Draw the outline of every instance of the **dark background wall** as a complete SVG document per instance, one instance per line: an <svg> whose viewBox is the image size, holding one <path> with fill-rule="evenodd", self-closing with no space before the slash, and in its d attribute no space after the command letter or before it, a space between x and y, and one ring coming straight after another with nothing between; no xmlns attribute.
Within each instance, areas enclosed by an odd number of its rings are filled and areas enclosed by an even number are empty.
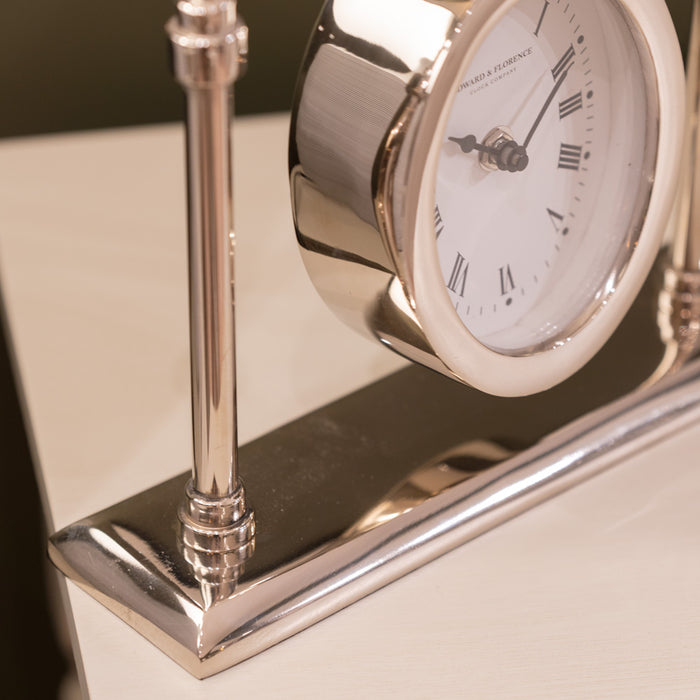
<svg viewBox="0 0 700 700"><path fill-rule="evenodd" d="M34 134L179 120L183 96L169 74L164 23L173 13L173 0L17 0L2 2L0 54L0 138ZM0 336L0 462L7 486L23 498L8 501L21 504L21 511L11 513L4 504L0 542L0 620L0 670L3 698L55 698L56 686L68 665L57 648L47 608L44 581L44 541L37 493L6 350ZM291 104L296 72L322 0L239 0L239 7L251 30L251 47L249 73L235 86L238 113L287 110ZM687 43L692 0L668 0L683 46ZM21 540L11 536L22 522Z"/></svg>
<svg viewBox="0 0 700 700"><path fill-rule="evenodd" d="M170 76L167 57L167 40L162 26L174 12L174 0L130 0L121 2L101 0L27 0L3 3L0 26L4 28L0 51L0 136L9 136L175 120L179 117L182 104L180 91ZM286 110L290 107L296 71L323 0L239 0L239 10L250 29L250 59L248 75L235 86L238 113Z"/></svg>
<svg viewBox="0 0 700 700"><path fill-rule="evenodd" d="M180 114L181 96L169 73L163 24L173 13L173 0L111 0L25 0L3 3L0 25L4 30L0 48L0 137L175 120ZM313 24L323 0L239 0L239 8L250 28L251 50L249 73L236 87L238 113L285 110L291 105L295 74ZM684 44L690 21L691 0L667 0Z"/></svg>

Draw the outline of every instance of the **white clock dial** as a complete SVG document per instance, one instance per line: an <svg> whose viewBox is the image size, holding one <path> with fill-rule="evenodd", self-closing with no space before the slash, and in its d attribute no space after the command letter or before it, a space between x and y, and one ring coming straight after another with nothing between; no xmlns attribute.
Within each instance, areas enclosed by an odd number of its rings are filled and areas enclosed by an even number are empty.
<svg viewBox="0 0 700 700"><path fill-rule="evenodd" d="M566 342L615 290L636 243L651 188L657 134L637 36L622 10L609 0L519 0L487 35L457 87L440 151L435 190L435 230L441 271L451 302L464 326L484 345L506 354L529 354Z"/></svg>

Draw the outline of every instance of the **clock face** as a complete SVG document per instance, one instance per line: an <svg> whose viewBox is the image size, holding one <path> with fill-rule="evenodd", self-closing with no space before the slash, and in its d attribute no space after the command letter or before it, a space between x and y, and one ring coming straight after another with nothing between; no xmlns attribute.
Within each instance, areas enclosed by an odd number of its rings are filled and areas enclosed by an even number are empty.
<svg viewBox="0 0 700 700"><path fill-rule="evenodd" d="M648 77L649 58L636 30L617 1L609 0L519 0L488 33L464 73L456 90L440 151L435 188L435 230L441 273L452 305L468 331L484 345L504 354L527 355L567 342L612 295L636 246L650 194L656 155L657 131L656 87Z"/></svg>

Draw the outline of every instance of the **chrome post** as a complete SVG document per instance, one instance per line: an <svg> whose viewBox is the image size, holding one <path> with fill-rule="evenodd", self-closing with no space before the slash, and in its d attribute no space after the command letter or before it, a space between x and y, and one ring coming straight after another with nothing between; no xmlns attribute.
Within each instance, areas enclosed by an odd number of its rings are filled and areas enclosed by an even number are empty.
<svg viewBox="0 0 700 700"><path fill-rule="evenodd" d="M693 0L693 8L690 35L686 65L686 92L687 104L686 135L685 139L686 147L678 210L678 220L679 232L675 240L673 252L674 267L683 271L700 273L700 141L698 131L698 123L700 104L700 0Z"/></svg>
<svg viewBox="0 0 700 700"><path fill-rule="evenodd" d="M249 551L253 533L253 519L237 476L237 450L233 272L234 248L232 190L231 124L233 113L232 85L242 72L247 52L247 29L237 16L235 0L178 0L176 15L165 25L172 44L173 73L185 91L187 108L187 168L188 194L191 373L194 460L193 471L179 515L183 528L183 544L195 552L220 555ZM223 568L235 569L229 563Z"/></svg>
<svg viewBox="0 0 700 700"><path fill-rule="evenodd" d="M665 268L659 300L657 317L661 338L666 348L666 353L657 370L644 384L652 384L670 372L675 372L697 355L700 348L700 137L699 126L700 104L700 0L693 0L691 28L686 65L686 117L685 150L674 217L670 226L670 260Z"/></svg>

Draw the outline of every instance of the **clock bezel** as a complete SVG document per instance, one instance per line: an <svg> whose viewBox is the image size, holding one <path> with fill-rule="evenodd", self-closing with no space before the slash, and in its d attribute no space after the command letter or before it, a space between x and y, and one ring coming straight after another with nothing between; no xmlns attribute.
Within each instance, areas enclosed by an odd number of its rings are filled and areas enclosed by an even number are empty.
<svg viewBox="0 0 700 700"><path fill-rule="evenodd" d="M401 121L404 132L398 142L401 151L410 151L411 167L402 162L402 154L388 152L392 157L387 168L377 211L382 216L409 303L435 353L457 379L489 393L505 396L524 395L544 390L567 378L583 365L602 347L624 316L639 291L653 263L666 228L674 198L674 182L679 164L683 130L684 101L683 71L675 33L669 18L659 11L659 4L645 0L615 0L639 31L647 49L652 76L645 76L647 84L654 85L658 104L658 122L654 181L635 251L626 258L615 292L585 315L572 335L531 352L520 354L504 353L487 347L470 333L452 308L439 267L434 228L435 185L438 151L455 88L485 37L518 0L495 0L476 4L462 20L425 86L419 106L413 105Z"/></svg>

